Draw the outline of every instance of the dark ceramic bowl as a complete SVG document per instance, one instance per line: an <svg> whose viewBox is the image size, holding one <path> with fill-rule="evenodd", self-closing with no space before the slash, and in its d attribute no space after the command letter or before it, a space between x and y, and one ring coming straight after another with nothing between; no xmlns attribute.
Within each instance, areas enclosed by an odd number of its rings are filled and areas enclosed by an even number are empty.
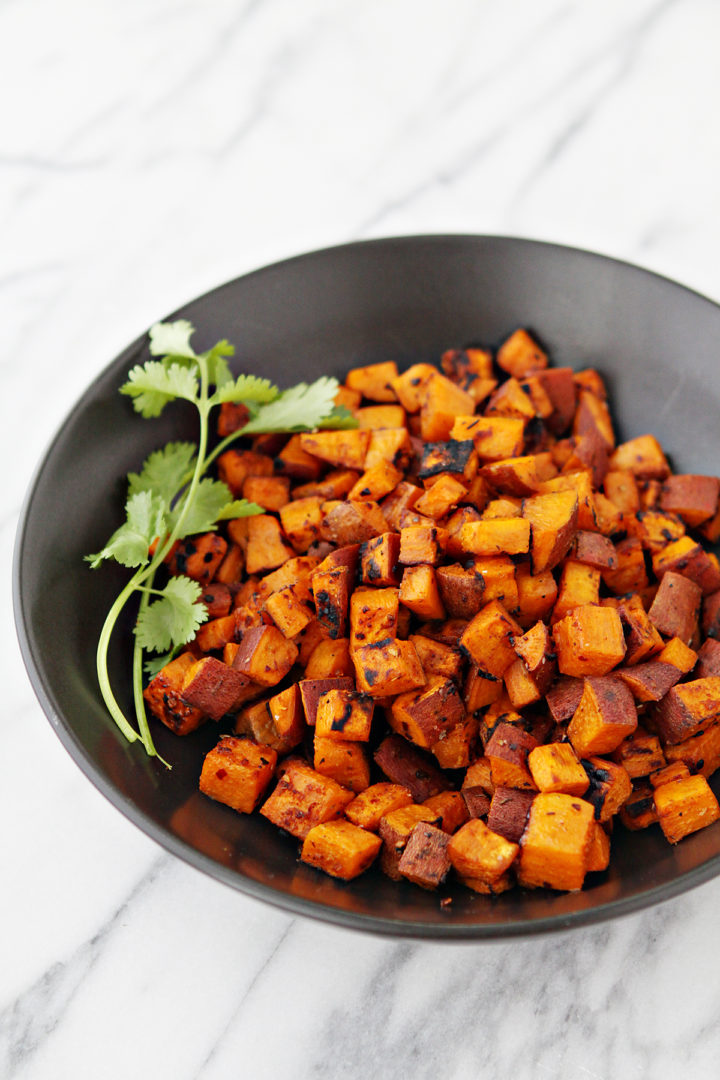
<svg viewBox="0 0 720 1080"><path fill-rule="evenodd" d="M27 498L18 533L14 571L16 621L25 662L39 700L60 739L86 775L131 821L170 851L227 885L288 910L354 928L400 936L478 940L550 931L606 919L664 900L720 872L720 822L671 847L655 827L640 833L615 832L611 868L577 894L513 891L492 900L458 888L450 907L440 908L438 895L391 881L374 869L350 884L342 884L298 862L297 844L259 816L242 816L201 796L196 789L201 760L218 735L214 724L181 741L156 724L158 750L175 765L171 773L125 742L106 713L96 685L94 655L100 625L126 574L116 567L90 572L82 555L97 550L121 520L125 475L167 439L193 436L192 417L178 404L157 421L143 421L117 391L131 365L148 357L145 334L99 375L66 419L40 465ZM351 365L394 359L403 367L417 361L436 361L442 349L474 341L496 343L519 324L536 329L558 365L596 366L608 380L620 437L655 432L679 471L720 473L720 378L717 365L720 307L692 291L638 268L590 253L525 240L494 237L430 236L357 243L298 257L242 277L181 308L173 317L188 317L197 327L196 343L205 348L224 335L237 345L236 366L288 385L326 373L341 375ZM111 671L121 704L130 712L128 621L115 635Z"/></svg>

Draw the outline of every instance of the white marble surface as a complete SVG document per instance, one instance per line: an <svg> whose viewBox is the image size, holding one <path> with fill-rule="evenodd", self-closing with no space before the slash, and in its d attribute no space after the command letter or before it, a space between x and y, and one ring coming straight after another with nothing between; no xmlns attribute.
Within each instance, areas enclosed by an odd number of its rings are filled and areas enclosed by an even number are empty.
<svg viewBox="0 0 720 1080"><path fill-rule="evenodd" d="M638 261L720 299L720 129L714 114L720 95L720 6L712 0L515 0L303 0L0 0L0 369L5 463L0 541L8 570L17 515L33 468L52 432L94 373L157 317L225 279L288 254L360 237L442 231L511 233L566 242ZM395 944L291 918L222 887L166 855L104 801L65 754L33 697L14 641L8 575L3 576L0 755L0 1077L21 1080L84 1078L446 1077L715 1079L720 1072L720 880L636 917L558 937L486 947Z"/></svg>

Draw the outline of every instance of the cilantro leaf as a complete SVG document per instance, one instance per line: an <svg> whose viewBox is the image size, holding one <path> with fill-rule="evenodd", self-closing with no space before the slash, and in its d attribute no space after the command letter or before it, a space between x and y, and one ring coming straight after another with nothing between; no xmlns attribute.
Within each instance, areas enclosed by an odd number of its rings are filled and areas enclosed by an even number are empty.
<svg viewBox="0 0 720 1080"><path fill-rule="evenodd" d="M175 536L179 539L198 533L214 530L220 513L232 500L231 492L225 483L205 478L197 484L192 502L180 530ZM183 499L168 516L171 529L175 529L184 505Z"/></svg>
<svg viewBox="0 0 720 1080"><path fill-rule="evenodd" d="M146 564L149 558L149 547L153 540L166 534L165 507L161 499L149 491L141 491L128 497L126 505L126 521L112 535L103 549L97 554L85 556L93 569L97 568L103 560L113 559L127 567L136 567Z"/></svg>
<svg viewBox="0 0 720 1080"><path fill-rule="evenodd" d="M338 388L338 380L328 377L322 377L310 385L302 383L282 392L275 400L261 407L256 414L242 430L248 433L262 433L276 431L296 431L309 430L316 427L334 411L334 398Z"/></svg>
<svg viewBox="0 0 720 1080"><path fill-rule="evenodd" d="M160 590L160 598L151 603L139 614L135 629L138 642L142 648L158 651L165 651L176 645L185 643L192 639L198 628L207 618L207 609L204 604L197 603L202 593L201 585L183 575L170 578L164 589Z"/></svg>
<svg viewBox="0 0 720 1080"><path fill-rule="evenodd" d="M217 516L217 521L227 520L256 515L265 513L264 508L258 504L244 499L230 501L224 506Z"/></svg>
<svg viewBox="0 0 720 1080"><path fill-rule="evenodd" d="M317 424L317 428L338 430L343 429L356 429L359 425L358 421L346 406L334 406L331 413Z"/></svg>
<svg viewBox="0 0 720 1080"><path fill-rule="evenodd" d="M225 358L233 356L235 352L235 347L223 338L205 354L209 383L218 389L233 381L233 377Z"/></svg>
<svg viewBox="0 0 720 1080"><path fill-rule="evenodd" d="M148 361L143 365L136 365L129 373L127 382L121 387L120 392L132 397L134 408L146 418L159 416L167 403L176 398L180 398L196 403L198 395L198 381L194 370L175 362Z"/></svg>
<svg viewBox="0 0 720 1080"><path fill-rule="evenodd" d="M213 403L236 402L264 404L276 400L280 393L279 389L267 379L262 378L252 375L241 375L237 378L225 384L216 391L212 399Z"/></svg>
<svg viewBox="0 0 720 1080"><path fill-rule="evenodd" d="M143 666L145 674L151 679L155 677L164 666L174 659L182 647L182 645L178 645L164 653L145 659Z"/></svg>
<svg viewBox="0 0 720 1080"><path fill-rule="evenodd" d="M171 323L156 323L150 328L149 335L150 340L149 347L150 353L155 356L175 356L195 359L196 355L190 344L190 338L194 332L194 326L187 320L178 320Z"/></svg>
<svg viewBox="0 0 720 1080"><path fill-rule="evenodd" d="M181 488L185 479L194 466L197 447L190 442L169 442L162 448L150 454L143 464L140 473L128 473L129 495L142 491L149 491L158 495L168 507Z"/></svg>

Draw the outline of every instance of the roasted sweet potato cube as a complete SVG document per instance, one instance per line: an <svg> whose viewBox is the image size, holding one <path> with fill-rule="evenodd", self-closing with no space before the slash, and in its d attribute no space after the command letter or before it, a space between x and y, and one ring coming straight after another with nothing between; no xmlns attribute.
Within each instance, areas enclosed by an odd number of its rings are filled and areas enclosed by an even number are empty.
<svg viewBox="0 0 720 1080"><path fill-rule="evenodd" d="M549 364L547 355L526 329L521 328L514 331L503 343L500 347L497 354L497 363L503 370L516 377L520 378L532 372L546 368Z"/></svg>
<svg viewBox="0 0 720 1080"><path fill-rule="evenodd" d="M597 822L595 822L592 834L592 840L588 856L587 867L587 872L602 872L608 868L610 860L610 837L603 827Z"/></svg>
<svg viewBox="0 0 720 1080"><path fill-rule="evenodd" d="M352 880L368 869L377 856L382 845L380 838L348 821L341 819L320 824L312 828L305 838L302 848L301 857L302 861L334 877L344 880Z"/></svg>
<svg viewBox="0 0 720 1080"><path fill-rule="evenodd" d="M527 421L533 419L536 415L534 406L528 393L523 392L517 379L512 376L499 386L497 390L493 393L484 410L484 416L509 416L519 417Z"/></svg>
<svg viewBox="0 0 720 1080"><path fill-rule="evenodd" d="M445 612L438 587L434 567L427 565L407 566L403 573L399 594L399 599L401 603L416 615L425 620L439 620L445 618Z"/></svg>
<svg viewBox="0 0 720 1080"><path fill-rule="evenodd" d="M406 844L398 864L398 870L402 876L426 889L436 889L444 880L450 868L450 862L447 850L450 839L448 834L430 824L420 822L413 830Z"/></svg>
<svg viewBox="0 0 720 1080"><path fill-rule="evenodd" d="M578 607L553 626L553 637L556 647L559 671L563 674L580 677L606 675L624 659L626 649L620 616L614 608L587 605Z"/></svg>
<svg viewBox="0 0 720 1080"><path fill-rule="evenodd" d="M624 682L637 702L642 703L655 702L662 699L681 677L681 672L672 665L657 660L653 660L628 668L620 668L616 670L615 675Z"/></svg>
<svg viewBox="0 0 720 1080"><path fill-rule="evenodd" d="M269 456L246 450L229 449L217 458L217 468L219 479L227 484L234 496L239 497L242 492L243 485L248 476L271 476L273 471L273 461Z"/></svg>
<svg viewBox="0 0 720 1080"><path fill-rule="evenodd" d="M196 664L196 658L189 652L184 652L164 666L150 682L142 694L151 713L177 735L185 735L194 731L206 721L207 715L203 709L189 704L182 698L181 693L186 673Z"/></svg>
<svg viewBox="0 0 720 1080"><path fill-rule="evenodd" d="M609 470L605 475L603 483L605 494L614 504L621 513L631 515L640 510L640 498L638 484L634 474L626 470Z"/></svg>
<svg viewBox="0 0 720 1080"><path fill-rule="evenodd" d="M495 786L492 780L492 769L491 764L488 758L483 756L474 761L467 769L465 775L462 785L462 789L470 787L479 787L489 795L492 796Z"/></svg>
<svg viewBox="0 0 720 1080"><path fill-rule="evenodd" d="M352 594L350 601L350 647L352 651L362 646L385 641L389 638L394 638L397 630L399 603L399 592L397 588L380 588L358 587Z"/></svg>
<svg viewBox="0 0 720 1080"><path fill-rule="evenodd" d="M304 555L302 556L294 556L276 570L264 576L258 584L258 591L261 597L266 597L272 593L291 585L303 587L309 589L312 574L321 562L319 556Z"/></svg>
<svg viewBox="0 0 720 1080"><path fill-rule="evenodd" d="M715 639L720 638L720 590L708 597L704 598L702 605L702 627L703 631L707 636ZM658 592L660 593L663 583L669 575L666 574Z"/></svg>
<svg viewBox="0 0 720 1080"><path fill-rule="evenodd" d="M637 831L648 827L657 821L657 814L655 810L652 785L646 779L642 779L633 785L633 790L619 811L618 816L624 827L631 831Z"/></svg>
<svg viewBox="0 0 720 1080"><path fill-rule="evenodd" d="M594 825L593 806L577 797L562 793L547 792L536 795L530 810L528 822L522 838L519 860L519 879L523 885L573 891L582 888L593 841Z"/></svg>
<svg viewBox="0 0 720 1080"><path fill-rule="evenodd" d="M392 728L416 745L429 750L436 741L464 718L464 707L457 688L453 681L439 676L430 676L427 685L423 688L398 695L393 701L389 718Z"/></svg>
<svg viewBox="0 0 720 1080"><path fill-rule="evenodd" d="M538 622L519 638L515 640L514 647L517 654L524 662L529 674L543 696L555 677L556 671L550 633L548 628L542 621Z"/></svg>
<svg viewBox="0 0 720 1080"><path fill-rule="evenodd" d="M623 766L602 757L592 756L581 760L590 782L589 787L583 798L594 807L595 818L602 823L609 821L626 801L632 790L631 779Z"/></svg>
<svg viewBox="0 0 720 1080"><path fill-rule="evenodd" d="M226 616L230 612L232 605L233 595L229 588L226 584L215 581L214 583L208 586L201 595L200 600L207 609L209 619L213 619Z"/></svg>
<svg viewBox="0 0 720 1080"><path fill-rule="evenodd" d="M382 818L394 811L412 804L412 797L410 791L401 785L385 782L380 782L370 786L356 796L348 805L345 810L345 815L353 824L372 832L377 832Z"/></svg>
<svg viewBox="0 0 720 1080"><path fill-rule="evenodd" d="M625 768L632 780L649 775L665 766L666 760L658 737L639 726L636 731L627 737L613 753L613 760Z"/></svg>
<svg viewBox="0 0 720 1080"><path fill-rule="evenodd" d="M516 656L514 648L514 639L522 636L522 630L499 601L494 600L484 606L467 626L460 639L460 645L464 652L483 670L496 678L501 678Z"/></svg>
<svg viewBox="0 0 720 1080"><path fill-rule="evenodd" d="M437 520L444 517L448 512L462 502L467 493L467 489L465 485L448 473L444 473L429 487L415 504L415 510L419 513Z"/></svg>
<svg viewBox="0 0 720 1080"><path fill-rule="evenodd" d="M254 682L264 686L273 686L280 682L290 670L298 655L297 646L289 640L274 626L265 626L249 629L244 635L233 663L233 669L245 675Z"/></svg>
<svg viewBox="0 0 720 1080"><path fill-rule="evenodd" d="M572 546L578 526L578 497L575 491L558 491L534 496L523 503L522 516L530 523L532 531L531 548L533 574L538 574L545 570L552 569L560 563Z"/></svg>
<svg viewBox="0 0 720 1080"><path fill-rule="evenodd" d="M297 684L304 713L307 724L315 727L318 706L321 696L333 689L350 691L354 690L354 678L350 677L336 676L337 677L311 678L302 680Z"/></svg>
<svg viewBox="0 0 720 1080"><path fill-rule="evenodd" d="M553 608L557 597L557 585L551 571L544 571L536 575L532 574L529 564L521 564L515 570L514 576L518 595L517 605L518 615L518 620L523 627L532 625L539 619L545 618ZM515 605L508 605L511 609Z"/></svg>
<svg viewBox="0 0 720 1080"><path fill-rule="evenodd" d="M688 536L683 536L654 553L652 560L654 573L660 579L669 571L681 574L693 581L699 586L705 596L709 596L720 588L720 568L715 554L706 552L699 543Z"/></svg>
<svg viewBox="0 0 720 1080"><path fill-rule="evenodd" d="M479 786L465 787L460 791L463 798L470 818L486 818L490 809L491 797Z"/></svg>
<svg viewBox="0 0 720 1080"><path fill-rule="evenodd" d="M666 644L661 652L655 657L657 661L670 664L683 674L688 674L695 666L699 655L678 637L673 637Z"/></svg>
<svg viewBox="0 0 720 1080"><path fill-rule="evenodd" d="M496 726L490 739L485 748L485 753L491 764L492 780L496 787L507 787L534 790L535 785L528 767L528 753L539 744L535 738L516 725L501 721Z"/></svg>
<svg viewBox="0 0 720 1080"><path fill-rule="evenodd" d="M245 687L249 678L256 682L251 676L244 677L248 673L236 670L214 657L204 657L187 668L180 693L181 699L191 706L198 708L213 719L217 720L230 711Z"/></svg>
<svg viewBox="0 0 720 1080"><path fill-rule="evenodd" d="M500 786L495 788L492 794L487 820L488 827L495 833L514 843L518 843L525 829L530 808L536 793L536 791Z"/></svg>
<svg viewBox="0 0 720 1080"><path fill-rule="evenodd" d="M573 434L576 438L595 433L600 436L609 450L615 448L615 437L611 417L606 404L597 395L586 389L580 389L576 411L573 423Z"/></svg>
<svg viewBox="0 0 720 1080"><path fill-rule="evenodd" d="M316 735L347 741L369 741L374 709L374 702L372 698L353 690L332 689L322 694L319 699L316 715Z"/></svg>
<svg viewBox="0 0 720 1080"><path fill-rule="evenodd" d="M398 376L397 365L392 360L351 369L347 374L345 381L348 388L360 392L362 396L370 400L382 402L393 402L397 400L396 394L391 384Z"/></svg>
<svg viewBox="0 0 720 1080"><path fill-rule="evenodd" d="M626 737L634 732L638 724L637 711L631 692L622 680L608 676L586 678L582 697L568 728L568 736L575 751L581 757L609 753L617 748Z"/></svg>
<svg viewBox="0 0 720 1080"><path fill-rule="evenodd" d="M479 458L484 462L498 461L518 456L522 453L525 423L521 418L500 416L486 417L469 415L457 417L449 437L453 440L463 441L472 439Z"/></svg>
<svg viewBox="0 0 720 1080"><path fill-rule="evenodd" d="M314 826L339 817L353 797L353 793L329 777L323 776L299 759L292 759L285 762L281 776L275 789L260 809L260 813L276 825L300 839L304 839Z"/></svg>
<svg viewBox="0 0 720 1080"><path fill-rule="evenodd" d="M312 591L318 620L332 638L344 638L346 633L348 610L352 586L353 574L348 565L338 565L323 569L324 564L312 573Z"/></svg>
<svg viewBox="0 0 720 1080"><path fill-rule="evenodd" d="M633 526L644 548L654 554L685 535L685 527L683 523L676 515L650 508L641 510L635 515Z"/></svg>
<svg viewBox="0 0 720 1080"><path fill-rule="evenodd" d="M377 501L392 492L402 478L402 472L388 461L382 460L363 473L348 494L348 498L352 500L368 499Z"/></svg>
<svg viewBox="0 0 720 1080"><path fill-rule="evenodd" d="M397 586L400 581L400 575L398 563L400 540L398 533L394 532L385 532L363 544L360 551L361 563L361 578L364 584L378 586Z"/></svg>
<svg viewBox="0 0 720 1080"><path fill-rule="evenodd" d="M720 642L709 637L700 648L697 654L697 663L694 673L696 678L703 678L715 676L720 676Z"/></svg>
<svg viewBox="0 0 720 1080"><path fill-rule="evenodd" d="M341 502L330 502L322 504L324 519L321 532L323 537L339 545L361 544L386 531L387 525L378 503L372 500L358 499Z"/></svg>
<svg viewBox="0 0 720 1080"><path fill-rule="evenodd" d="M675 685L656 706L653 715L653 724L664 744L673 744L678 743L699 732L702 728L720 717L720 677L709 677Z"/></svg>
<svg viewBox="0 0 720 1080"><path fill-rule="evenodd" d="M400 548L398 560L403 566L417 565L423 563L433 565L437 563L442 553L442 542L444 531L434 526L418 525L413 525L400 529Z"/></svg>
<svg viewBox="0 0 720 1080"><path fill-rule="evenodd" d="M364 791L370 785L370 769L366 750L360 742L327 737L316 733L313 742L313 764L316 771L322 775L331 778L344 787L355 793Z"/></svg>
<svg viewBox="0 0 720 1080"><path fill-rule="evenodd" d="M702 592L698 585L681 575L670 571L663 576L657 593L648 613L650 619L658 630L666 636L679 638L684 644L689 645L697 633Z"/></svg>
<svg viewBox="0 0 720 1080"><path fill-rule="evenodd" d="M390 812L380 820L379 834L383 842L381 857L381 870L394 880L403 880L399 869L399 863L408 840L414 828L421 822L436 825L441 821L437 812L423 805L411 805Z"/></svg>
<svg viewBox="0 0 720 1080"><path fill-rule="evenodd" d="M221 405L217 423L217 432L220 438L224 438L229 435L239 430L247 424L250 415L247 406L239 402L223 402Z"/></svg>
<svg viewBox="0 0 720 1080"><path fill-rule="evenodd" d="M491 377L493 372L492 354L490 350L474 346L461 349L448 349L441 356L441 368L446 376L456 381L463 382L471 375L487 378Z"/></svg>
<svg viewBox="0 0 720 1080"><path fill-rule="evenodd" d="M193 536L180 541L174 549L169 562L170 574L182 574L193 579L205 587L211 582L227 551L227 542L214 531L198 536Z"/></svg>
<svg viewBox="0 0 720 1080"><path fill-rule="evenodd" d="M679 781L663 784L655 788L654 801L659 823L666 838L673 845L686 836L713 823L720 818L720 806L704 776L695 775Z"/></svg>
<svg viewBox="0 0 720 1080"><path fill-rule="evenodd" d="M227 548L226 553L214 575L213 586L230 585L241 580L245 559L244 552L238 543L230 543ZM213 588L209 585L208 589Z"/></svg>
<svg viewBox="0 0 720 1080"><path fill-rule="evenodd" d="M460 675L463 659L459 650L420 634L416 635L411 634L409 639L415 648L426 676L438 675L458 680Z"/></svg>
<svg viewBox="0 0 720 1080"><path fill-rule="evenodd" d="M625 659L625 665L631 666L648 659L662 651L664 643L658 631L651 621L645 610L640 596L632 595L622 599L617 608L624 629L627 649Z"/></svg>
<svg viewBox="0 0 720 1080"><path fill-rule="evenodd" d="M464 682L463 696L467 712L474 713L496 701L502 695L504 687L503 681L490 675L476 665L471 665Z"/></svg>
<svg viewBox="0 0 720 1080"><path fill-rule="evenodd" d="M289 496L290 482L289 478L280 476L260 477L249 476L244 482L242 490L242 496L249 501L254 502L266 509L272 511L278 511L289 502Z"/></svg>
<svg viewBox="0 0 720 1080"><path fill-rule="evenodd" d="M665 750L665 757L669 764L683 762L693 773L698 772L707 777L713 774L720 765L720 725L717 721L709 724L697 734L676 744L667 746Z"/></svg>
<svg viewBox="0 0 720 1080"><path fill-rule="evenodd" d="M478 613L483 603L483 596L485 589L485 582L482 576L473 569L468 569L458 564L437 567L436 579L442 604L450 616L463 619L470 619Z"/></svg>
<svg viewBox="0 0 720 1080"><path fill-rule="evenodd" d="M419 412L423 398L423 392L426 384L437 372L437 368L430 364L419 363L413 365L402 374L391 379L391 386L404 409L411 413Z"/></svg>
<svg viewBox="0 0 720 1080"><path fill-rule="evenodd" d="M277 454L274 460L274 468L278 473L290 477L293 481L308 482L316 481L320 477L323 467L322 462L316 457L308 453L301 448L300 435L292 435L281 450Z"/></svg>
<svg viewBox="0 0 720 1080"><path fill-rule="evenodd" d="M423 388L420 414L421 420L421 436L424 441L431 442L449 439L456 417L472 413L475 403L473 397L443 375L437 372L428 379Z"/></svg>
<svg viewBox="0 0 720 1080"><path fill-rule="evenodd" d="M423 802L432 796L449 789L450 785L445 775L437 766L429 755L423 753L398 735L390 735L383 740L374 755L374 761L391 782L407 788L416 802Z"/></svg>
<svg viewBox="0 0 720 1080"><path fill-rule="evenodd" d="M324 431L299 435L299 445L302 450L332 465L362 471L365 467L365 458L370 440L370 431L362 429L354 430Z"/></svg>
<svg viewBox="0 0 720 1080"><path fill-rule="evenodd" d="M549 428L555 435L562 435L569 429L575 413L577 389L571 368L553 368L536 372L534 376L542 387L552 403L553 411L546 421Z"/></svg>
<svg viewBox="0 0 720 1080"><path fill-rule="evenodd" d="M519 656L508 668L503 677L507 693L514 710L520 710L541 700L543 696L534 680L530 674L524 661Z"/></svg>
<svg viewBox="0 0 720 1080"><path fill-rule="evenodd" d="M589 779L571 745L567 743L552 743L533 748L528 755L528 765L535 785L540 791L551 792L562 792L569 795L582 796L589 786Z"/></svg>
<svg viewBox="0 0 720 1080"><path fill-rule="evenodd" d="M438 815L437 823L444 833L451 835L462 825L469 820L469 816L465 801L460 793L455 791L445 791L429 798L423 805Z"/></svg>
<svg viewBox="0 0 720 1080"><path fill-rule="evenodd" d="M280 519L283 531L295 550L301 553L306 552L311 545L319 538L323 519L320 497L312 496L288 502L280 508Z"/></svg>
<svg viewBox="0 0 720 1080"><path fill-rule="evenodd" d="M720 481L719 477L687 474L678 474L667 478L663 484L660 497L660 506L663 510L677 514L693 529L714 516L718 508L718 499L720 495Z"/></svg>
<svg viewBox="0 0 720 1080"><path fill-rule="evenodd" d="M310 605L306 590L291 585L279 590L267 598L265 606L275 624L286 638L294 638L303 631L314 618L314 614Z"/></svg>
<svg viewBox="0 0 720 1080"><path fill-rule="evenodd" d="M348 638L324 639L317 642L307 659L305 666L305 674L307 679L314 680L347 676L354 679L354 668L350 655Z"/></svg>
<svg viewBox="0 0 720 1080"><path fill-rule="evenodd" d="M352 469L338 469L329 471L321 480L312 481L295 487L291 493L292 499L297 500L310 497L319 497L322 501L343 499L356 483L359 476L358 472ZM324 464L317 460L318 466L321 470Z"/></svg>
<svg viewBox="0 0 720 1080"><path fill-rule="evenodd" d="M417 654L411 642L397 639L388 639L357 647L352 654L358 688L374 697L381 697L402 693L416 688L425 684L425 676Z"/></svg>
<svg viewBox="0 0 720 1080"><path fill-rule="evenodd" d="M519 853L519 846L493 831L479 819L475 818L464 824L450 840L448 847L448 855L455 870L462 875L479 879L488 884L495 883L509 868Z"/></svg>
<svg viewBox="0 0 720 1080"><path fill-rule="evenodd" d="M563 564L558 591L557 600L553 610L552 618L554 622L564 617L578 606L599 603L600 594L601 572L597 569L579 562L568 557Z"/></svg>
<svg viewBox="0 0 720 1080"><path fill-rule="evenodd" d="M553 719L557 723L562 723L572 718L581 700L584 690L584 680L581 678L561 676L554 683L546 695L546 703Z"/></svg>
<svg viewBox="0 0 720 1080"><path fill-rule="evenodd" d="M617 595L640 590L647 586L648 581L643 548L640 540L636 537L629 537L616 544L617 565L613 568L604 570L602 576L604 583L611 591Z"/></svg>
<svg viewBox="0 0 720 1080"><path fill-rule="evenodd" d="M530 547L530 522L522 518L517 517L505 519L501 518L466 523L462 528L460 534L460 545L466 553L488 556L504 554L515 555L527 553Z"/></svg>
<svg viewBox="0 0 720 1080"><path fill-rule="evenodd" d="M392 404L378 405L354 409L354 415L360 428L373 430L404 427L406 423L406 413L402 405Z"/></svg>
<svg viewBox="0 0 720 1080"><path fill-rule="evenodd" d="M284 541L278 520L270 515L256 515L248 518L248 541L246 557L246 569L249 574L262 573L280 566L295 555L293 549Z"/></svg>
<svg viewBox="0 0 720 1080"><path fill-rule="evenodd" d="M651 435L643 435L630 440L618 446L610 459L611 469L624 469L633 473L638 480L665 480L670 474L670 469L664 454L656 438Z"/></svg>
<svg viewBox="0 0 720 1080"><path fill-rule="evenodd" d="M200 789L207 796L240 812L251 813L259 802L272 779L278 755L271 747L255 743L252 739L223 736L217 746L208 753L204 760L199 783Z"/></svg>

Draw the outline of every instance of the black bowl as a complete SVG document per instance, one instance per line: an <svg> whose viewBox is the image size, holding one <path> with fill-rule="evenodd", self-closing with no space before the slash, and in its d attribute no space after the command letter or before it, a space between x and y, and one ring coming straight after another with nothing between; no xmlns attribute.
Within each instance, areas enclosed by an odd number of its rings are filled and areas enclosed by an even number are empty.
<svg viewBox="0 0 720 1080"><path fill-rule="evenodd" d="M260 817L244 817L199 795L197 783L202 755L217 739L214 724L182 741L163 729L155 731L159 752L175 765L171 773L124 741L105 711L95 680L94 653L99 630L109 605L127 576L117 567L90 572L82 555L98 549L120 521L125 475L164 440L194 435L191 414L174 405L157 421L144 421L117 391L131 365L148 357L144 335L102 372L68 416L43 459L28 494L17 537L14 573L16 621L25 662L41 705L70 754L99 790L149 836L194 866L241 891L292 911L354 928L402 936L480 940L549 931L609 918L666 899L720 872L720 822L671 847L654 827L642 833L615 832L611 868L574 895L515 890L492 900L458 888L449 907L440 907L439 897L405 883L395 884L374 869L347 885L299 863L296 844ZM244 276L188 304L171 317L188 317L197 327L196 343L205 348L224 335L238 345L237 366L287 385L364 363L395 359L401 365L436 360L443 349L473 341L496 343L519 324L536 330L558 365L597 367L608 380L620 437L655 433L680 471L720 473L720 379L717 373L720 307L694 292L644 270L590 253L531 241L494 237L428 236L357 243L298 257ZM116 634L110 668L121 704L129 710L129 625L127 620Z"/></svg>

